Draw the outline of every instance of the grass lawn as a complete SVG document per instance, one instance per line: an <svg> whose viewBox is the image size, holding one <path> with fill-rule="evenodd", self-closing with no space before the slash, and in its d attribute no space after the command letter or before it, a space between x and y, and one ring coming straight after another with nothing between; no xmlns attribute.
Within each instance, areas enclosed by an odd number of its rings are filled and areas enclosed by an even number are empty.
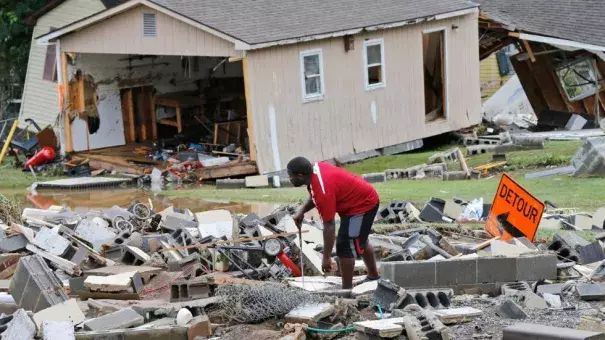
<svg viewBox="0 0 605 340"><path fill-rule="evenodd" d="M509 166L504 170L540 200L547 200L561 207L574 207L590 212L605 205L605 191L596 189L603 185L603 178L572 178L568 176L558 176L527 180L522 177L525 173L550 165L563 166L568 164L582 142L577 140L568 142L548 142L544 150L533 150L508 153ZM375 184L383 202L395 200L409 200L421 207L432 197L448 198L457 197L469 200L482 197L486 203L493 200L500 176L496 174L494 178L464 181L420 180L398 180ZM306 190L301 188L267 189L217 190L212 187L198 189L163 192L168 196L175 196L242 201L291 202L304 199L307 195ZM390 168L404 168L424 163L436 152L446 150L449 146L438 150L409 153L393 156L385 156L367 160L347 167L351 171L358 174L384 171ZM468 165L473 166L489 163L492 154L487 154L468 158Z"/></svg>
<svg viewBox="0 0 605 340"><path fill-rule="evenodd" d="M24 172L20 169L15 168L10 161L4 161L0 169L0 193L6 194L8 192L16 192L23 191L34 182L39 181L47 181L57 179L63 177L49 176L43 173L41 174L36 174L39 179L35 179L29 171Z"/></svg>

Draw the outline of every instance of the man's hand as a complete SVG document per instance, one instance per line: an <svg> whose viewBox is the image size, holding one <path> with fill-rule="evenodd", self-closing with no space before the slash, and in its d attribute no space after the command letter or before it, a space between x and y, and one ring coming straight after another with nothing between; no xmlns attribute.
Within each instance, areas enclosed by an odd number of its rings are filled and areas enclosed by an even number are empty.
<svg viewBox="0 0 605 340"><path fill-rule="evenodd" d="M333 263L331 257L323 257L322 264L322 269L324 273L328 273L332 272L332 265Z"/></svg>
<svg viewBox="0 0 605 340"><path fill-rule="evenodd" d="M301 229L304 216L304 214L302 211L298 211L293 217L293 219L296 225L299 230Z"/></svg>

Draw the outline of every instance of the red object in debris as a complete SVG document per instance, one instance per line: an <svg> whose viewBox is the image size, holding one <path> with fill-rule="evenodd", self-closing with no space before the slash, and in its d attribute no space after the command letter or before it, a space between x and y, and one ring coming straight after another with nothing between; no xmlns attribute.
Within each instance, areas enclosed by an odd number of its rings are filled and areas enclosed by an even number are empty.
<svg viewBox="0 0 605 340"><path fill-rule="evenodd" d="M48 146L47 146L43 148L26 162L25 164L25 168L30 169L28 168L33 167L41 165L51 161L55 159L55 152L53 148Z"/></svg>
<svg viewBox="0 0 605 340"><path fill-rule="evenodd" d="M300 268L282 251L277 256L278 259L287 267L291 270L293 276L296 277L301 277L302 275Z"/></svg>

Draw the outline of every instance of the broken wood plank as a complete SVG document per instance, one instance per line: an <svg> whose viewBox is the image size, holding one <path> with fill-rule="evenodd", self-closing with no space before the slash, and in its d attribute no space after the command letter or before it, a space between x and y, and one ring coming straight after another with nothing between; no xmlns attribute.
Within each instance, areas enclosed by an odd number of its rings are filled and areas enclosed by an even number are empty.
<svg viewBox="0 0 605 340"><path fill-rule="evenodd" d="M157 120L156 114L155 98L153 94L154 93L150 93L150 100L151 114L152 134L152 139L155 140L157 139L157 124L156 120Z"/></svg>
<svg viewBox="0 0 605 340"><path fill-rule="evenodd" d="M524 48L528 54L530 59L532 63L536 62L536 58L530 45L528 41L526 40L522 40L522 41Z"/></svg>
<svg viewBox="0 0 605 340"><path fill-rule="evenodd" d="M493 241L501 239L500 238L500 236L498 236L491 239L485 241L477 245L473 248L473 252L474 251L480 250L489 246Z"/></svg>
<svg viewBox="0 0 605 340"><path fill-rule="evenodd" d="M70 95L68 72L68 60L66 52L61 52L61 82L59 86L59 91L63 92L60 105L63 112L63 127L65 142L65 151L69 153L69 152L73 152L73 144L71 124L70 113L71 113L70 106L68 102Z"/></svg>
<svg viewBox="0 0 605 340"><path fill-rule="evenodd" d="M249 175L256 174L258 170L254 162L249 162L245 163L240 163L230 164L213 167L203 168L196 170L196 174L200 180L215 179L245 175Z"/></svg>
<svg viewBox="0 0 605 340"><path fill-rule="evenodd" d="M176 108L176 113L177 129L178 133L181 133L182 131L182 124L181 109L180 105L177 105Z"/></svg>

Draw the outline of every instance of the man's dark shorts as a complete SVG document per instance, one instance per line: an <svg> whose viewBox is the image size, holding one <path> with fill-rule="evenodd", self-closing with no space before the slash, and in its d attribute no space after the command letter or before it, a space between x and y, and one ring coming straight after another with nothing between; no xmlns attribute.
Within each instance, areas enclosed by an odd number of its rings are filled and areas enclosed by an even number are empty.
<svg viewBox="0 0 605 340"><path fill-rule="evenodd" d="M341 216L341 223L337 237L336 246L337 256L344 258L360 258L363 254L365 250L370 232L376 215L379 208L379 203L375 207L363 214L352 216Z"/></svg>

